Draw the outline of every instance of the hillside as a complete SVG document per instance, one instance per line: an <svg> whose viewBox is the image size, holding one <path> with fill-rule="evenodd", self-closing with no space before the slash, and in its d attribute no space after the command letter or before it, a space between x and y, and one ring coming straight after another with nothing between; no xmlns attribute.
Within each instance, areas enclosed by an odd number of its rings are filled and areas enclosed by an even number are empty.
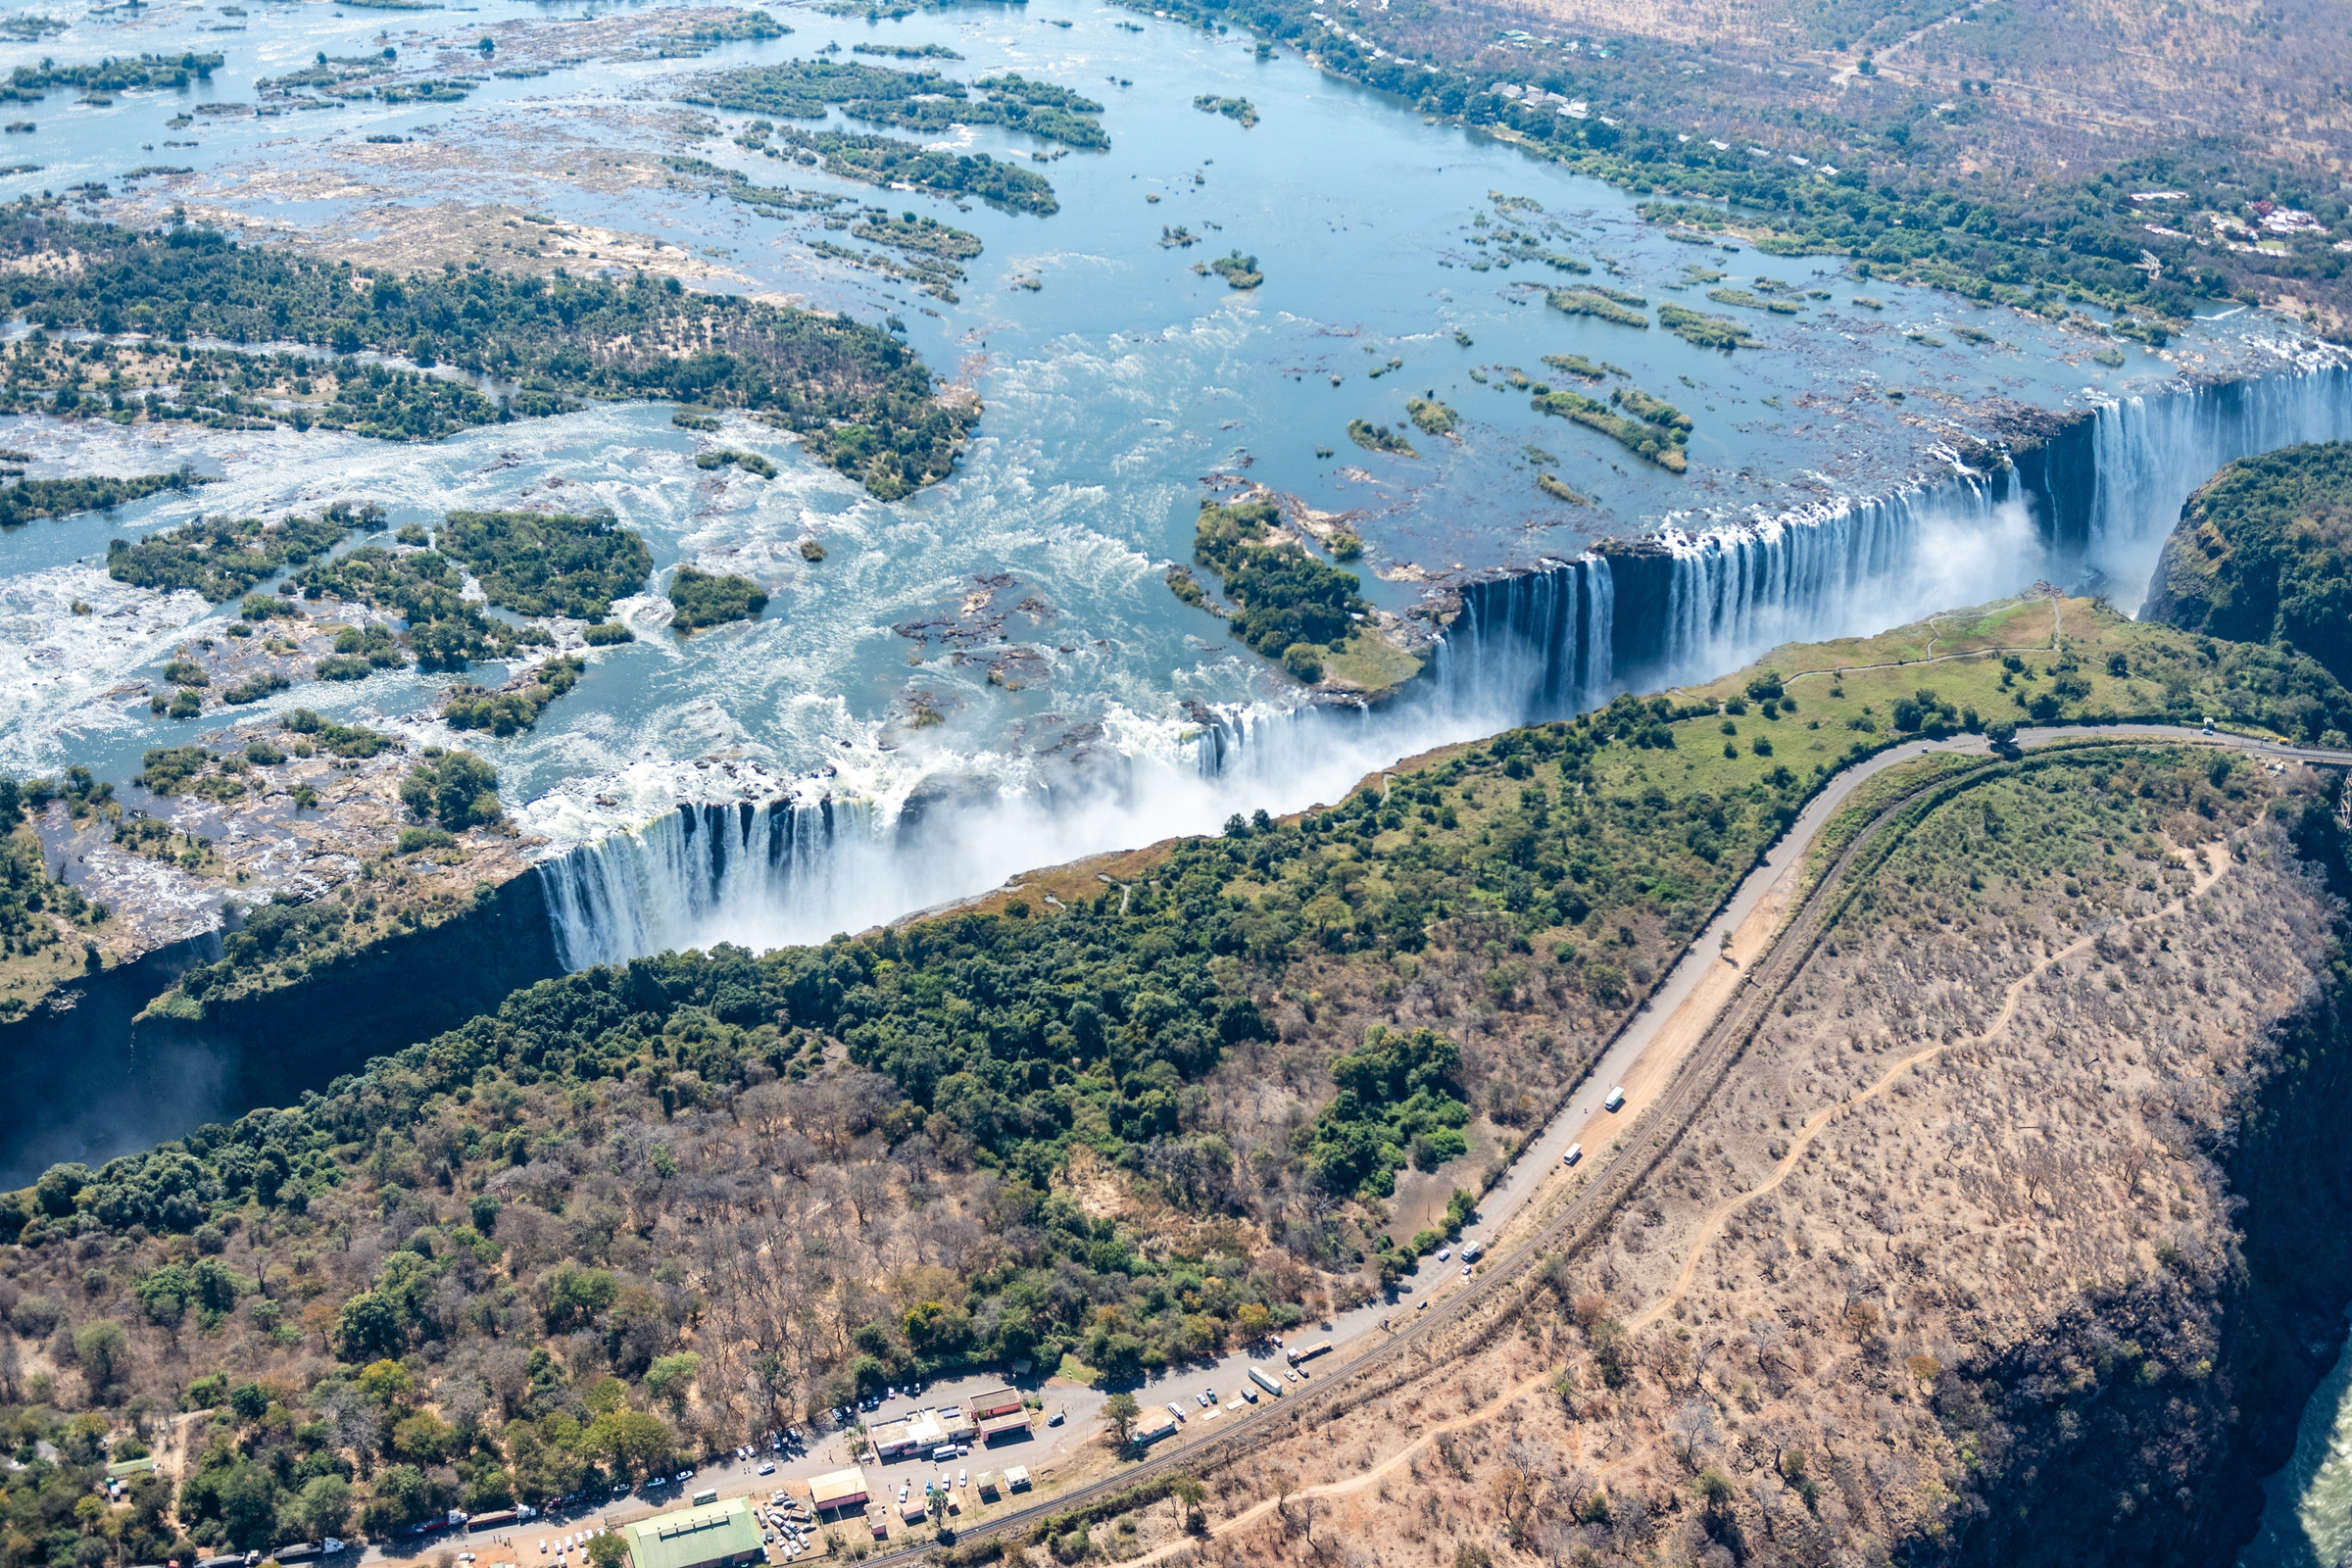
<svg viewBox="0 0 2352 1568"><path fill-rule="evenodd" d="M2352 699L2309 662L2253 648L2210 657L2188 633L2132 623L2084 601L2029 599L1955 613L1883 638L1780 652L1705 693L1629 698L1571 722L1510 732L1370 778L1340 806L1039 874L928 922L758 956L731 949L641 960L542 982L432 1040L178 1142L91 1170L61 1165L0 1203L0 1396L73 1461L3 1484L26 1517L80 1495L100 1439L140 1444L168 1412L210 1409L182 1434L177 1501L91 1515L92 1562L247 1545L342 1525L372 1537L437 1510L535 1500L731 1446L853 1394L964 1367L1025 1358L1115 1382L1366 1298L1441 1242L1526 1129L1541 1122L1805 799L1846 760L1924 733L2215 707L2282 724L2343 723ZM155 1011L209 1017L210 998L272 988L290 1008L330 995L339 1017L365 1019L349 957L320 953L315 969L257 943L194 971ZM2270 777L2200 774L2178 762L2147 771L2145 808L2108 789L2132 831L2254 833ZM2176 874L2121 822L2020 818L2020 842L2040 861L2067 856L2082 908ZM2048 876L2007 895L2081 919Z"/></svg>
<svg viewBox="0 0 2352 1568"><path fill-rule="evenodd" d="M2341 1242L2352 1183L2330 1110L2352 1076L2338 891L2352 883L2330 780L2178 748L2101 745L1978 769L1871 873L1676 1150L1589 1248L1541 1268L1506 1305L1333 1410L1208 1479L1203 1540L1183 1541L1166 1509L1095 1518L1092 1533L1185 1562L1300 1561L1332 1550L1461 1563L1905 1561L2161 1564L2218 1561L2253 1526L2254 1475L2284 1456L2300 1402L2330 1359L2352 1261Z"/></svg>
<svg viewBox="0 0 2352 1568"><path fill-rule="evenodd" d="M2230 464L2190 497L2160 558L2142 613L2147 618L2240 642L2287 644L2328 667L2339 680L2352 678L2352 444L2336 442L2288 448Z"/></svg>

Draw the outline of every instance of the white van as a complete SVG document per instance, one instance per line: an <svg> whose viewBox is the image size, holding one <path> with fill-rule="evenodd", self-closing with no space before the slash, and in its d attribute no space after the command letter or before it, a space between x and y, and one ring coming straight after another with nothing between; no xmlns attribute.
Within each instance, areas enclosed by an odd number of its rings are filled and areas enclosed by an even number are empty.
<svg viewBox="0 0 2352 1568"><path fill-rule="evenodd" d="M1563 1155L1563 1165L1573 1167L1581 1160L1583 1153L1581 1143L1574 1143Z"/></svg>
<svg viewBox="0 0 2352 1568"><path fill-rule="evenodd" d="M1626 1101L1626 1092L1622 1086L1614 1087L1603 1102L1603 1109L1613 1113L1619 1111Z"/></svg>

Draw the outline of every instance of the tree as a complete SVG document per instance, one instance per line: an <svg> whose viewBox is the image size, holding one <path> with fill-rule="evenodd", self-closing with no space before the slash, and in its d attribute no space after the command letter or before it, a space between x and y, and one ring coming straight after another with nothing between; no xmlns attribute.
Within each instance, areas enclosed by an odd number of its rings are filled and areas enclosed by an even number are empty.
<svg viewBox="0 0 2352 1568"><path fill-rule="evenodd" d="M1104 1407L1105 1418L1111 1423L1118 1449L1130 1447L1135 1423L1141 1412L1140 1404L1130 1393L1122 1392L1111 1395Z"/></svg>
<svg viewBox="0 0 2352 1568"><path fill-rule="evenodd" d="M674 1414L682 1413L690 1389L702 1366L702 1357L695 1351L682 1351L656 1359L645 1376L646 1389L656 1398L668 1405Z"/></svg>
<svg viewBox="0 0 2352 1568"><path fill-rule="evenodd" d="M364 1292L347 1301L338 1315L335 1334L342 1358L350 1362L368 1362L395 1357L405 1348L406 1333L397 1304L376 1292Z"/></svg>
<svg viewBox="0 0 2352 1568"><path fill-rule="evenodd" d="M351 1486L341 1475L315 1476L303 1488L295 1506L295 1513L307 1536L319 1539L339 1535L348 1523L351 1511Z"/></svg>
<svg viewBox="0 0 2352 1568"><path fill-rule="evenodd" d="M580 1435L580 1451L612 1469L642 1476L665 1464L675 1445L667 1427L653 1415L630 1409L616 1409L601 1415Z"/></svg>
<svg viewBox="0 0 2352 1568"><path fill-rule="evenodd" d="M1713 1411L1703 1400L1693 1397L1687 1400L1670 1415L1666 1423L1671 1445L1679 1458L1694 1473L1700 1469L1700 1452L1715 1439L1715 1423Z"/></svg>
<svg viewBox="0 0 2352 1568"><path fill-rule="evenodd" d="M466 751L444 752L438 748L426 748L421 761L405 777L400 790L402 801L419 820L437 818L444 828L455 831L498 820L501 813L495 767L479 757Z"/></svg>
<svg viewBox="0 0 2352 1568"><path fill-rule="evenodd" d="M589 1542L586 1554L593 1568L619 1568L630 1560L623 1535L605 1533L596 1536Z"/></svg>
<svg viewBox="0 0 2352 1568"><path fill-rule="evenodd" d="M85 1324L74 1333L74 1342L75 1353L94 1391L107 1388L115 1382L122 1370L127 1351L127 1338L120 1323L110 1319L98 1319Z"/></svg>
<svg viewBox="0 0 2352 1568"><path fill-rule="evenodd" d="M276 1488L271 1472L249 1460L239 1462L218 1487L220 1515L230 1542L240 1547L266 1549L274 1543L276 1524Z"/></svg>
<svg viewBox="0 0 2352 1568"><path fill-rule="evenodd" d="M1181 1527L1196 1534L1205 1524L1200 1507L1206 1494L1203 1485L1191 1475L1176 1477L1171 1486L1171 1493L1181 1505Z"/></svg>

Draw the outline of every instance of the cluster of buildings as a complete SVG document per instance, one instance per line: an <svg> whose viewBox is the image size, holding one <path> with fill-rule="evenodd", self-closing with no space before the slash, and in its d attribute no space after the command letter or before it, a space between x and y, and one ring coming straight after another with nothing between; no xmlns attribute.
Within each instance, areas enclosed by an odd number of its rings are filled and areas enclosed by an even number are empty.
<svg viewBox="0 0 2352 1568"><path fill-rule="evenodd" d="M1008 1387L988 1391L967 1399L868 1428L867 1442L880 1461L916 1456L952 1459L955 1447L987 1443L1028 1429L1028 1415L1018 1392Z"/></svg>

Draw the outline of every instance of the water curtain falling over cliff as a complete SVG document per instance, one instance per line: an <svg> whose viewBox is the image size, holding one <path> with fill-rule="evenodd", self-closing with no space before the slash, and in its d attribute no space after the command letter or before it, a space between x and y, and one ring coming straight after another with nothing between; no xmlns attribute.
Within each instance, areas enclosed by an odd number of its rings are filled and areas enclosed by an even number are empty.
<svg viewBox="0 0 2352 1568"><path fill-rule="evenodd" d="M1420 681L1379 709L1197 710L1183 722L1115 714L1094 747L1048 769L1033 760L947 759L903 809L816 790L762 804L687 805L635 831L612 833L546 865L547 895L564 960L575 966L724 941L756 949L825 939L985 891L1025 870L1183 834L1214 832L1234 813L1287 812L1337 800L1396 759L1526 722L1574 715L1617 695L1708 680L1788 642L1858 636L2017 593L2037 579L2095 582L2133 606L2184 498L2226 461L2281 445L2352 434L2352 380L2333 369L2115 404L2066 422L2009 466L1876 499L1829 504L1741 525L1682 530L1462 588L1461 609Z"/></svg>
<svg viewBox="0 0 2352 1568"><path fill-rule="evenodd" d="M2332 368L2197 387L2187 393L2137 397L2100 406L2088 432L2088 451L2070 462L2087 481L2087 506L2081 532L2083 564L2100 572L2118 607L2136 613L2165 541L2187 496L2230 461L2302 443L2352 438L2352 372Z"/></svg>
<svg viewBox="0 0 2352 1568"><path fill-rule="evenodd" d="M1164 725L1122 715L1091 748L1049 768L1031 763L991 776L985 764L947 762L896 809L814 790L759 804L686 804L636 830L610 833L540 867L562 959L573 968L728 941L757 951L852 932L991 889L1023 871L1181 835L1217 832L1232 815L1337 802L1402 754L1496 732L1515 721L1515 707L1478 699L1446 708L1421 698L1386 708L1222 709Z"/></svg>

